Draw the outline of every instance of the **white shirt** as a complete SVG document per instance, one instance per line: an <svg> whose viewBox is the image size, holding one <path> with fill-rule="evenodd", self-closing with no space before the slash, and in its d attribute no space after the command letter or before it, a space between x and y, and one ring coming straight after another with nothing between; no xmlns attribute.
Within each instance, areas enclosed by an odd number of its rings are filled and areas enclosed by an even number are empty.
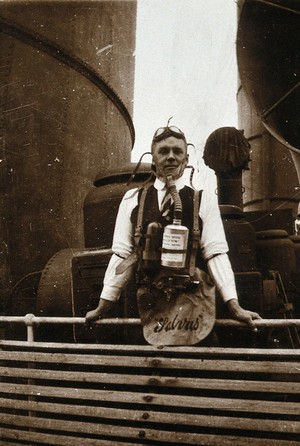
<svg viewBox="0 0 300 446"><path fill-rule="evenodd" d="M237 297L234 275L227 253L228 247L216 195L205 190L202 193L201 203L199 211L199 215L203 224L200 245L203 257L207 261L209 272L215 283L224 302ZM121 274L115 274L116 267L122 262L122 258L126 258L133 252L134 244L133 229L131 221L131 213L138 203L138 196L137 189L133 189L126 192L120 204L115 226L112 249L113 253L107 268L104 279L104 285L101 294L101 298L112 301L117 301L123 289L126 285L131 277L132 269L129 268ZM157 191L159 209L166 191L164 182L157 178L153 184ZM181 177L175 181L176 189L179 191L185 186L184 179ZM221 254L214 257L212 257L217 254Z"/></svg>

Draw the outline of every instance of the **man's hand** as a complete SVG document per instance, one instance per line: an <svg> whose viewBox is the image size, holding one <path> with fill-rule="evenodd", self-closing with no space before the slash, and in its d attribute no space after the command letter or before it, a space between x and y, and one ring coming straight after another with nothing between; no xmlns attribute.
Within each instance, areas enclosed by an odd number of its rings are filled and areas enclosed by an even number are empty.
<svg viewBox="0 0 300 446"><path fill-rule="evenodd" d="M85 321L86 324L89 325L98 320L102 318L105 312L109 310L113 304L113 302L108 300L103 299L101 298L98 305L96 309L90 311L86 314Z"/></svg>
<svg viewBox="0 0 300 446"><path fill-rule="evenodd" d="M245 310L241 307L236 299L232 299L228 301L227 302L227 307L230 313L233 317L235 319L241 322L243 322L247 324L253 331L257 331L257 327L255 327L255 323L254 321L261 318L258 313L246 310Z"/></svg>

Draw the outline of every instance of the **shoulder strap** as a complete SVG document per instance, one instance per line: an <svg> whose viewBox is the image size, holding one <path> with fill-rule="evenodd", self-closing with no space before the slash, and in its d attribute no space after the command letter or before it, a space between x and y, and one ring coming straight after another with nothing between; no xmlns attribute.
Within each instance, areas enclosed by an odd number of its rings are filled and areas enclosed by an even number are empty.
<svg viewBox="0 0 300 446"><path fill-rule="evenodd" d="M196 262L196 257L199 245L200 238L199 219L199 211L202 193L202 189L201 191L197 190L194 191L193 206L193 222L192 245L192 250L190 258L189 273L190 277L193 277L195 272Z"/></svg>
<svg viewBox="0 0 300 446"><path fill-rule="evenodd" d="M134 237L135 239L135 246L138 246L140 241L142 226L143 221L144 207L147 194L148 191L151 186L151 184L147 184L142 190L139 198L138 207L137 221L136 224Z"/></svg>
<svg viewBox="0 0 300 446"><path fill-rule="evenodd" d="M135 229L134 237L135 241L135 248L131 254L126 258L117 266L116 270L116 274L122 274L126 270L132 265L137 262L141 247L140 248L141 228L142 230L143 213L146 195L149 188L152 184L149 184L139 191L138 202L138 210L137 221Z"/></svg>

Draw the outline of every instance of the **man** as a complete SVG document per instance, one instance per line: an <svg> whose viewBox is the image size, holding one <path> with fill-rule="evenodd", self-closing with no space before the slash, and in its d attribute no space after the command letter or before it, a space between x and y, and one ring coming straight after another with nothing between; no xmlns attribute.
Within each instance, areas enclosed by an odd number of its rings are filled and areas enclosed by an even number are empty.
<svg viewBox="0 0 300 446"><path fill-rule="evenodd" d="M228 247L217 201L211 193L205 190L202 194L198 213L201 224L201 232L197 257L201 256L207 266L208 271L231 315L235 319L248 324L251 329L255 329L255 320L261 318L257 313L245 310L239 305L235 284L234 276L227 253ZM87 323L100 319L113 303L118 300L122 291L128 282L133 272L132 266L126 267L126 263L130 264L136 250L139 258L139 250L135 238L135 226L137 222L137 214L140 206L141 194L131 190L126 193L120 205L116 222L112 248L113 253L105 275L103 288L97 308L87 313L86 318ZM154 135L151 148L153 163L153 168L156 178L150 189L152 198L147 201L148 219L152 217L152 209L157 208L160 212L166 193L166 187L167 179L172 179L178 192L182 196L183 206L187 215L191 205L184 204L192 189L185 185L182 175L188 162L187 143L184 133L175 126L158 128ZM161 219L160 224L165 227L167 223ZM190 233L194 229L190 225ZM143 234L145 238L146 227Z"/></svg>

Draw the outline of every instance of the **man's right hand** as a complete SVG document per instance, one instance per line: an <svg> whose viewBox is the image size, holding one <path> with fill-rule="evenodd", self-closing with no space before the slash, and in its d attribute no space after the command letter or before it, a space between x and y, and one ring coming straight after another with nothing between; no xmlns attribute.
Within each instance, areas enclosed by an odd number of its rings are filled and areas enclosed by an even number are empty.
<svg viewBox="0 0 300 446"><path fill-rule="evenodd" d="M94 322L102 318L105 313L110 309L113 304L113 302L102 298L100 298L99 303L96 309L90 311L86 314L85 319L86 324L89 325Z"/></svg>

